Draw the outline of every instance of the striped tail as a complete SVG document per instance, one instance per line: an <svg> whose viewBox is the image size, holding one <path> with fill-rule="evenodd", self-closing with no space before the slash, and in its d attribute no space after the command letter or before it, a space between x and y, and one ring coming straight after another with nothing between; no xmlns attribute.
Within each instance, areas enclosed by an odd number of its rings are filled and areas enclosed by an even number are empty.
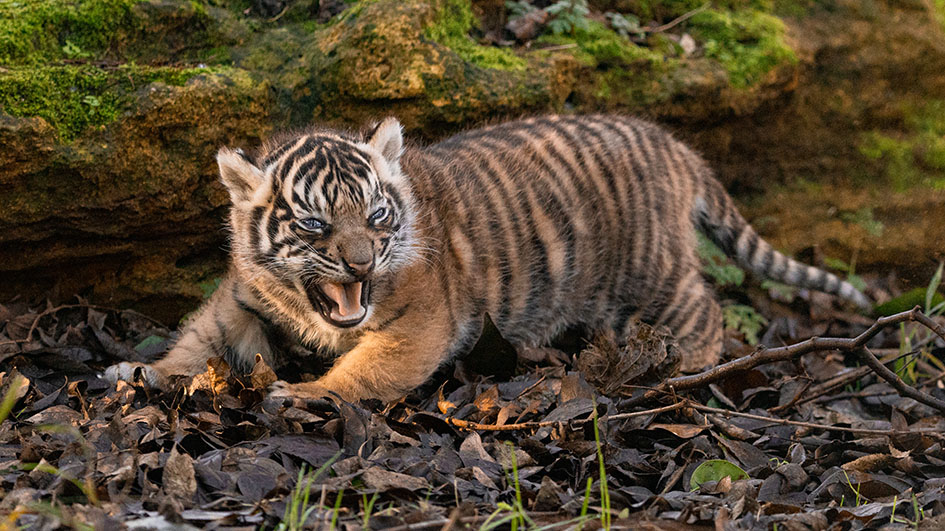
<svg viewBox="0 0 945 531"><path fill-rule="evenodd" d="M706 236L722 249L724 253L735 260L737 264L755 274L793 286L812 289L836 295L855 304L864 311L871 311L873 306L869 299L851 284L828 272L796 261L775 250L769 243L763 240L739 213L730 197L718 181L709 175L704 181L703 195L696 201L695 214L698 226L705 232Z"/></svg>

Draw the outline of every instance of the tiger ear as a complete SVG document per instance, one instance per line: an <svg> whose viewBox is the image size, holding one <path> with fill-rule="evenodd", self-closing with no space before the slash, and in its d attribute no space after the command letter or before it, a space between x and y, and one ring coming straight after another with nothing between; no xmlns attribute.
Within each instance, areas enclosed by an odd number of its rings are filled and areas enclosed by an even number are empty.
<svg viewBox="0 0 945 531"><path fill-rule="evenodd" d="M377 149L388 162L393 165L397 164L401 155L403 148L402 126L396 118L392 117L388 117L379 124L371 135L368 144Z"/></svg>
<svg viewBox="0 0 945 531"><path fill-rule="evenodd" d="M253 165L241 150L232 150L225 147L219 150L216 159L220 170L221 180L228 190L233 204L237 206L251 200L256 190L263 182L263 172Z"/></svg>

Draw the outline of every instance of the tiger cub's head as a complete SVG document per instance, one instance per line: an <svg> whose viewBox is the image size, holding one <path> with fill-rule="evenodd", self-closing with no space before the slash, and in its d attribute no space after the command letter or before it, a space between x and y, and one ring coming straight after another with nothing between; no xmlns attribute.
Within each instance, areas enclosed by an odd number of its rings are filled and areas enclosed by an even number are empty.
<svg viewBox="0 0 945 531"><path fill-rule="evenodd" d="M390 117L364 139L332 131L318 131L294 136L264 147L254 160L238 150L221 149L217 156L222 179L232 199L231 218L234 262L244 273L244 277L265 277L268 282L253 282L264 291L267 284L277 283L276 293L293 295L294 301L307 301L331 328L352 328L364 322L371 312L371 287L413 260L415 256L414 216L411 191L398 163L403 149L401 125Z"/></svg>

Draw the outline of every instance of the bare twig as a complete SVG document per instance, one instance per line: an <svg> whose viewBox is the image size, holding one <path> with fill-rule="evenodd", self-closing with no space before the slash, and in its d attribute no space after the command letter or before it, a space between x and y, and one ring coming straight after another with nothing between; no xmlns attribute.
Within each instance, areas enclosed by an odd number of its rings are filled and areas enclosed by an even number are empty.
<svg viewBox="0 0 945 531"><path fill-rule="evenodd" d="M861 366L831 378L811 388L807 394L796 401L793 405L800 405L812 401L817 400L823 396L858 380L872 372L872 369L868 366ZM899 353L897 349L893 354L884 357L880 361L885 364L890 363L905 357L917 355L919 351L915 350L904 353ZM779 411L779 408L773 408L768 411L772 413Z"/></svg>
<svg viewBox="0 0 945 531"><path fill-rule="evenodd" d="M899 376L889 369L874 356L867 348L864 347L854 350L868 366L902 395L939 410L945 413L945 402L918 390L904 382Z"/></svg>
<svg viewBox="0 0 945 531"><path fill-rule="evenodd" d="M925 435L941 440L945 440L945 435L939 429L898 430L857 428L827 425L808 422L776 418L711 407L683 399L677 403L667 406L634 412L603 416L597 419L601 422L606 422L661 413L687 408L709 414L725 417L741 417L775 424L796 426L825 431L833 431L865 435L888 436ZM509 431L535 429L542 427L573 424L582 424L592 421L593 418L567 422L551 421L530 422L504 425L483 424L447 417L446 421L462 429L485 431ZM747 435L753 433L745 429L740 435Z"/></svg>
<svg viewBox="0 0 945 531"><path fill-rule="evenodd" d="M768 410L771 413L777 413L789 409L795 405L810 387L811 383L810 379L805 379L802 386L794 395L791 400L784 404L779 406L773 407Z"/></svg>
<svg viewBox="0 0 945 531"><path fill-rule="evenodd" d="M287 3L285 7L275 16L267 20L267 22L275 22L279 20L288 10L291 5Z"/></svg>
<svg viewBox="0 0 945 531"><path fill-rule="evenodd" d="M834 391L852 383L862 378L872 371L868 366L862 366L829 379L811 389L809 394L797 401L796 405L800 405L817 399Z"/></svg>
<svg viewBox="0 0 945 531"><path fill-rule="evenodd" d="M826 425L814 423L769 417L711 407L689 402L688 406L695 410L729 417L734 416L784 425L790 425L826 431L835 431L866 435L889 436L920 435L927 435L945 441L945 435L938 429L896 430L865 429Z"/></svg>
<svg viewBox="0 0 945 531"><path fill-rule="evenodd" d="M706 10L710 5L710 3L706 3L701 6L690 11L680 16L665 24L652 28L641 28L648 33L658 33L666 31L672 28L699 13Z"/></svg>
<svg viewBox="0 0 945 531"><path fill-rule="evenodd" d="M704 417L723 433L726 437L742 440L747 440L759 437L760 435L751 431L734 425L722 419L719 415L711 414L706 414Z"/></svg>
<svg viewBox="0 0 945 531"><path fill-rule="evenodd" d="M768 349L762 348L747 356L733 360L697 374L677 377L668 380L637 397L632 398L624 402L625 406L637 405L661 396L684 390L703 387L722 378L766 364L789 360L811 352L827 350L853 351L862 347L885 327L907 321L914 321L926 326L945 341L945 328L933 321L922 313L918 305L911 310L879 318L864 332L853 338L828 338L814 337L796 344Z"/></svg>
<svg viewBox="0 0 945 531"><path fill-rule="evenodd" d="M591 422L594 418L566 421L537 421L503 425L491 424L482 424L446 416L445 421L461 429L487 431L511 431L535 429L566 424L582 424ZM598 422L607 422L673 411L687 407L687 402L683 401L667 406L639 411L602 416L598 418Z"/></svg>
<svg viewBox="0 0 945 531"><path fill-rule="evenodd" d="M559 51L574 48L578 46L577 43L566 43L568 44L557 45L541 48L536 48L535 51L541 51L548 52Z"/></svg>

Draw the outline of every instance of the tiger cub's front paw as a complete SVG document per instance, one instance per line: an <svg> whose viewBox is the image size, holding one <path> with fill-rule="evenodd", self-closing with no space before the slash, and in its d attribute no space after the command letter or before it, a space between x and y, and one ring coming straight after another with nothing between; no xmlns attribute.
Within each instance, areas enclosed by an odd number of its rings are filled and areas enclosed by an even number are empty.
<svg viewBox="0 0 945 531"><path fill-rule="evenodd" d="M312 382L308 382L295 384L291 384L281 380L279 380L270 385L270 391L268 397L274 399L285 399L290 398L304 400L311 400L330 399L333 395L329 390Z"/></svg>
<svg viewBox="0 0 945 531"><path fill-rule="evenodd" d="M131 383L135 383L136 379L136 372L140 370L140 380L146 385L151 388L160 389L164 387L165 379L161 373L149 365L139 363L121 362L106 369L104 376L110 383L115 384L119 381L125 381Z"/></svg>

